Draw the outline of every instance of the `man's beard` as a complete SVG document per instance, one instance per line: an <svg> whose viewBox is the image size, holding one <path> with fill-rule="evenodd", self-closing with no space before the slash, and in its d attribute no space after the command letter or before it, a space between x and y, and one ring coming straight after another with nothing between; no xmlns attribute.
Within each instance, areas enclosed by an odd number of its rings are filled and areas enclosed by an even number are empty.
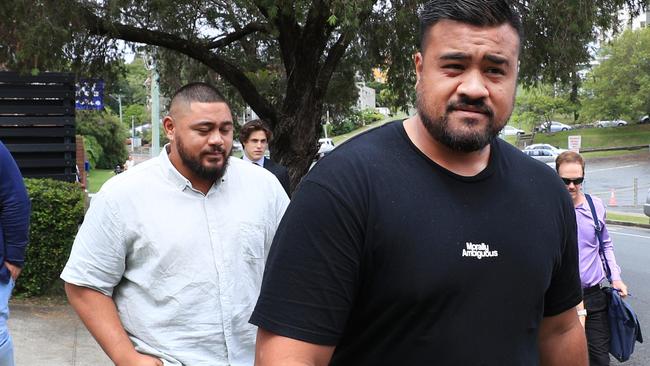
<svg viewBox="0 0 650 366"><path fill-rule="evenodd" d="M482 99L472 100L466 97L461 97L459 102L449 102L444 115L439 118L432 117L424 103L424 99L419 91L417 94L417 111L420 118L427 131L435 140L453 150L460 152L472 152L480 150L492 142L496 137L502 127L494 119L494 113L491 108L485 105ZM488 118L488 122L484 129L463 133L452 130L449 125L449 116L451 112L464 107L471 107L484 114ZM472 125L480 123L473 119L466 119L461 122L467 125Z"/></svg>
<svg viewBox="0 0 650 366"><path fill-rule="evenodd" d="M218 152L224 154L224 160L221 167L207 167L202 164L202 156L204 152L200 152L195 155L193 155L187 151L181 139L177 137L177 150L184 165L193 173L198 177L205 180L215 182L223 177L227 169L231 151L227 151L222 147L217 146L213 149L211 149L210 153Z"/></svg>

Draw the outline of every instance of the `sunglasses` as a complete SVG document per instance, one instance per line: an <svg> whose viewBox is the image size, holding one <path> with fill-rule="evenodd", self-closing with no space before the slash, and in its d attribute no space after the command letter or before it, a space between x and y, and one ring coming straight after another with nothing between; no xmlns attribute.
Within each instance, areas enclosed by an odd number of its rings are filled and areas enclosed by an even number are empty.
<svg viewBox="0 0 650 366"><path fill-rule="evenodd" d="M567 187L569 185L572 183L575 185L578 185L583 183L584 179L584 177L575 178L575 179L566 178L563 177L561 178Z"/></svg>

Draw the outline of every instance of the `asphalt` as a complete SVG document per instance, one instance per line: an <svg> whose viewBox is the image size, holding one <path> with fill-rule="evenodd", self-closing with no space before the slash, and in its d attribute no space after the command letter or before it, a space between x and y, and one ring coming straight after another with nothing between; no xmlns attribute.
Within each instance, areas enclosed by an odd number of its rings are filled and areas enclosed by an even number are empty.
<svg viewBox="0 0 650 366"><path fill-rule="evenodd" d="M16 366L106 366L113 365L109 358L107 357L69 305L63 303L40 305L11 300L10 308L9 330L13 339L15 360Z"/></svg>

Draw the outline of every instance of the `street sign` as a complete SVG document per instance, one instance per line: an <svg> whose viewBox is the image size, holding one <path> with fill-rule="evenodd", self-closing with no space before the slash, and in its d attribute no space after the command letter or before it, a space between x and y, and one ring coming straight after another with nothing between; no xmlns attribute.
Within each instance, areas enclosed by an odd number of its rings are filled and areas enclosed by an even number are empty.
<svg viewBox="0 0 650 366"><path fill-rule="evenodd" d="M568 149L577 153L579 153L581 146L581 135L574 135L572 136L568 136Z"/></svg>

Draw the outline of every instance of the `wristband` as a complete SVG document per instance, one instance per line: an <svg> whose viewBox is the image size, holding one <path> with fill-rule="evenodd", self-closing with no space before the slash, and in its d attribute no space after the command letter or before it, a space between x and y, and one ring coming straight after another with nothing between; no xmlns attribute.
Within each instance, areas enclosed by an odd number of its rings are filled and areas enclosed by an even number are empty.
<svg viewBox="0 0 650 366"><path fill-rule="evenodd" d="M583 310L577 310L577 315L579 316L586 317L587 315L587 310L585 309L581 309Z"/></svg>

